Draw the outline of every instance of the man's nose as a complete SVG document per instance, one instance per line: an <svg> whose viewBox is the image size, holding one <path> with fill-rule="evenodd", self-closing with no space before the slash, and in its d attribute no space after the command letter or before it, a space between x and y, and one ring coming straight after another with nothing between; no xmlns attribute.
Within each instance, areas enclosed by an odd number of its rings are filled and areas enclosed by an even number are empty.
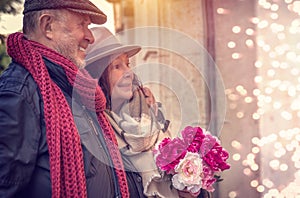
<svg viewBox="0 0 300 198"><path fill-rule="evenodd" d="M85 33L85 38L89 43L90 44L94 43L95 39L91 31L92 30L87 29Z"/></svg>

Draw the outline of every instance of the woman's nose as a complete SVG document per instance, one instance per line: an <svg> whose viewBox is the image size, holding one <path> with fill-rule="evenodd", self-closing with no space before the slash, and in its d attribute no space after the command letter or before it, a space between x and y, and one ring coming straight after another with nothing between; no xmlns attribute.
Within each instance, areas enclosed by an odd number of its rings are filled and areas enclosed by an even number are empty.
<svg viewBox="0 0 300 198"><path fill-rule="evenodd" d="M132 78L133 74L132 70L129 68L127 69L126 69L123 75L124 78Z"/></svg>

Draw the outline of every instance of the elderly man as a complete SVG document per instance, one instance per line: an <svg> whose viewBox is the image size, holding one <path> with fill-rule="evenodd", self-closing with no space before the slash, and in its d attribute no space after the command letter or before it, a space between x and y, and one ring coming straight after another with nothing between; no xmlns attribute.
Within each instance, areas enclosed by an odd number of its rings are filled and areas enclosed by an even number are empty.
<svg viewBox="0 0 300 198"><path fill-rule="evenodd" d="M125 172L114 134L111 127L104 114L106 100L99 86L87 73L79 69L85 66L85 50L89 44L94 43L94 38L87 26L92 23L103 24L106 20L106 15L93 4L87 0L25 0L23 24L23 33L14 33L9 36L7 42L7 50L13 61L0 78L0 197L28 197L32 198L63 197L143 197L140 176L134 172Z"/></svg>

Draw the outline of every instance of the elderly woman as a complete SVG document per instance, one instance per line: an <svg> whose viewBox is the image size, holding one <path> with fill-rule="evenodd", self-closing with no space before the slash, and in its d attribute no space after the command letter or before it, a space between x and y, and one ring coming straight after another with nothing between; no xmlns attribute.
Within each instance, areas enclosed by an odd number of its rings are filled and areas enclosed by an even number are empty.
<svg viewBox="0 0 300 198"><path fill-rule="evenodd" d="M116 134L120 150L123 156L124 164L125 168L129 171L136 171L141 175L144 188L144 194L148 197L193 197L198 195L191 195L185 192L179 192L173 188L170 188L171 184L170 178L166 175L158 170L153 157L152 149L157 142L167 136L170 136L168 129L169 122L164 117L150 90L143 87L130 67L129 58L135 55L141 50L141 46L126 45L122 45L112 33L104 27L96 27L91 29L95 38L95 42L87 50L87 55L86 60L87 64L86 68L93 77L100 80L98 82L102 89L107 99L106 112L110 122L114 129Z"/></svg>

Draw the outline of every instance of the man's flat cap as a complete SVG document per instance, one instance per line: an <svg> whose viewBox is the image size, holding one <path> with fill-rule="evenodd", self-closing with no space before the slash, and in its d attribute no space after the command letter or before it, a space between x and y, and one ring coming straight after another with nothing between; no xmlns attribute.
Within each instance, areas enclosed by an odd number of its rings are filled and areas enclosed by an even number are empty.
<svg viewBox="0 0 300 198"><path fill-rule="evenodd" d="M25 14L29 12L42 10L47 9L66 9L82 14L86 14L90 16L91 18L92 23L98 24L102 24L106 22L107 18L107 16L98 8L91 2L88 0L25 0L23 14Z"/></svg>

